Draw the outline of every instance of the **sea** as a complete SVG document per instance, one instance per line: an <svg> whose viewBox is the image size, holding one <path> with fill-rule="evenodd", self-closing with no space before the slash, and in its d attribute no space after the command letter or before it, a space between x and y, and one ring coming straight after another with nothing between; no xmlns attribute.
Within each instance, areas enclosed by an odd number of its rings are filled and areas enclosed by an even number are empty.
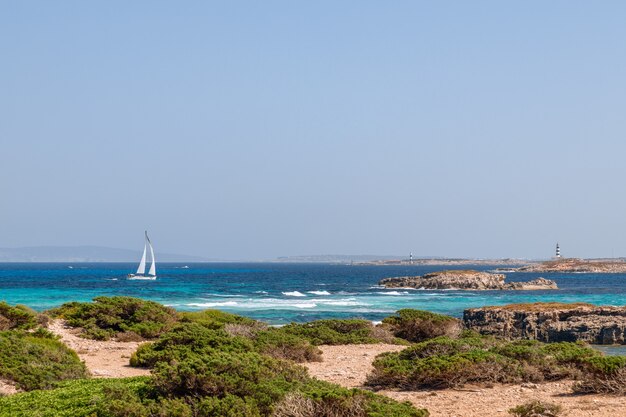
<svg viewBox="0 0 626 417"><path fill-rule="evenodd" d="M88 301L98 296L131 296L152 300L185 311L217 309L250 317L275 325L329 318L361 318L377 322L402 308L414 308L461 317L465 308L536 301L587 302L598 305L612 305L621 306L626 304L626 274L507 273L507 281L528 281L542 276L557 282L560 290L532 291L479 291L387 289L377 284L383 277L412 276L450 268L441 266L404 265L400 266L269 263L161 263L157 272L159 278L154 281L127 280L126 276L137 268L135 263L0 263L0 300L13 304L24 304L40 312L70 301ZM469 265L462 268L490 271L503 266Z"/></svg>

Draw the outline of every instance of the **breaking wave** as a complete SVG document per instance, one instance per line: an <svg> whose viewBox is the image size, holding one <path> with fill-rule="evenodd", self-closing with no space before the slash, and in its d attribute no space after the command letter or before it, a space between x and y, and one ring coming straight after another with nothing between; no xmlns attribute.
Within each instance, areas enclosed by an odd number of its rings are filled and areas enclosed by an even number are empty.
<svg viewBox="0 0 626 417"><path fill-rule="evenodd" d="M282 294L286 296L299 297L305 297L306 295L298 291L293 291L289 292L282 292Z"/></svg>

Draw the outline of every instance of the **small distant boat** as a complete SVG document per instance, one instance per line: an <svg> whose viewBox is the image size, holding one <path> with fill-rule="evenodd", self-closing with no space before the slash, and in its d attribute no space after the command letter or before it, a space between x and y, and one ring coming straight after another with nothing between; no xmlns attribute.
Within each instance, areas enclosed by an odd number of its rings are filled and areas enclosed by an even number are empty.
<svg viewBox="0 0 626 417"><path fill-rule="evenodd" d="M189 269L189 266L185 265L185 266L180 267L183 269Z"/></svg>
<svg viewBox="0 0 626 417"><path fill-rule="evenodd" d="M156 262L154 254L153 247L146 231L145 232L145 241L143 253L142 257L140 261L139 266L135 274L128 274L127 278L133 280L156 280ZM148 246L150 251L151 266L147 274L145 273L146 269L146 262L147 252Z"/></svg>

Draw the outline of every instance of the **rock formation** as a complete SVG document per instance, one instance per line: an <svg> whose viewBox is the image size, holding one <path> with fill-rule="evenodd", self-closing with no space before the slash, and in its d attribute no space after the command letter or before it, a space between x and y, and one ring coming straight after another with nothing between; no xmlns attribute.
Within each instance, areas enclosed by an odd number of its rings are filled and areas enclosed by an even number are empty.
<svg viewBox="0 0 626 417"><path fill-rule="evenodd" d="M626 344L626 307L596 306L584 303L533 303L531 304L518 304L496 307L473 308L465 310L463 318L466 327L484 334L489 334L511 339L534 339L545 342L558 342L565 341L569 342L582 341L594 344Z"/></svg>
<svg viewBox="0 0 626 417"><path fill-rule="evenodd" d="M432 272L422 276L385 278L378 283L389 288L444 289L477 290L534 290L557 289L557 284L553 281L541 278L526 282L505 282L505 275L471 270L447 270L449 271Z"/></svg>

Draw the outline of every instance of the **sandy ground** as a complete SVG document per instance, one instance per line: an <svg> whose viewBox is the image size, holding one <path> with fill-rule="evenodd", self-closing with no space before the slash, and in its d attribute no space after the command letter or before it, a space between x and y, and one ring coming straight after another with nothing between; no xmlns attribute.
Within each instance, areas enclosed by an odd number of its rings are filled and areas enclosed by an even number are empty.
<svg viewBox="0 0 626 417"><path fill-rule="evenodd" d="M563 417L626 417L626 397L619 397L596 395L575 396L571 394L572 380L539 384L497 385L493 388L477 387L467 387L457 390L419 391L379 391L379 393L401 401L409 401L419 408L428 408L432 417L509 417L508 409L531 400L537 399L548 402L560 404L563 408ZM377 344L365 345L321 346L323 353L323 362L305 364L312 376L348 387L360 387L364 383L366 376L372 369L371 364L375 356L383 352L400 350L404 347L392 345Z"/></svg>
<svg viewBox="0 0 626 417"><path fill-rule="evenodd" d="M14 384L12 382L0 379L0 396L7 395L16 394L14 393L20 392L20 390L16 388Z"/></svg>
<svg viewBox="0 0 626 417"><path fill-rule="evenodd" d="M138 368L129 367L129 359L131 355L141 343L137 342L98 341L80 338L76 334L76 330L65 326L62 320L55 320L50 323L49 328L50 331L60 336L62 341L79 355L80 359L84 361L87 367L93 376L105 378L138 376L145 375L149 375L149 370Z"/></svg>

